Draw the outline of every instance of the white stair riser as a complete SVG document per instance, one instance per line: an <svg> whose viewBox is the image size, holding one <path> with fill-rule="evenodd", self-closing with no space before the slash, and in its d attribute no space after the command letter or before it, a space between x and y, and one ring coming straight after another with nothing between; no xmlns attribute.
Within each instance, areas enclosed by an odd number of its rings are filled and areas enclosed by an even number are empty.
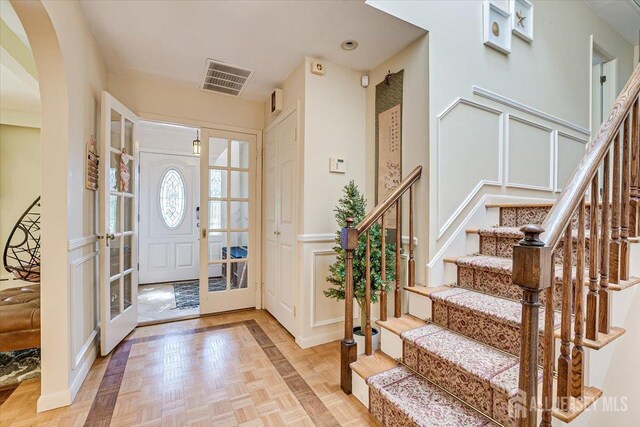
<svg viewBox="0 0 640 427"><path fill-rule="evenodd" d="M352 373L352 392L353 396L357 398L365 407L369 408L369 388L365 380L354 371Z"/></svg>
<svg viewBox="0 0 640 427"><path fill-rule="evenodd" d="M409 292L408 295L409 304L408 309L409 314L416 317L420 319L430 319L432 316L432 307L431 300L424 296Z"/></svg>
<svg viewBox="0 0 640 427"><path fill-rule="evenodd" d="M390 357L394 359L398 359L402 357L402 351L403 347L401 338L397 335L390 331L386 329L382 328L381 345L381 351Z"/></svg>

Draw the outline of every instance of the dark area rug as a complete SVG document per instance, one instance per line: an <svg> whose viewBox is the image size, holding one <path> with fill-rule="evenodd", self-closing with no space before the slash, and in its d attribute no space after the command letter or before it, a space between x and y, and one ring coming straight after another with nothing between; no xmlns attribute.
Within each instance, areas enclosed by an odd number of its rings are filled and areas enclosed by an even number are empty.
<svg viewBox="0 0 640 427"><path fill-rule="evenodd" d="M38 377L40 376L40 349L28 349L24 350L20 350L0 353L0 388L14 384L17 384L25 380Z"/></svg>
<svg viewBox="0 0 640 427"><path fill-rule="evenodd" d="M195 308L199 306L199 282L197 281L192 281L173 284L176 305L176 309L182 309ZM217 278L209 278L209 283L208 288L209 292L220 291L226 289L226 277L219 277Z"/></svg>

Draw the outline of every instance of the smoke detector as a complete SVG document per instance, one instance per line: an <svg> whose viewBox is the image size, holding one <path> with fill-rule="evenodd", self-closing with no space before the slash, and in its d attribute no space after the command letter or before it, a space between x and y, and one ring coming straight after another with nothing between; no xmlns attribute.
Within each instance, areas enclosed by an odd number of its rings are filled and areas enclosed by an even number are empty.
<svg viewBox="0 0 640 427"><path fill-rule="evenodd" d="M202 86L203 90L225 94L235 96L239 96L242 94L254 72L246 68L214 60L215 59L207 59L206 68Z"/></svg>

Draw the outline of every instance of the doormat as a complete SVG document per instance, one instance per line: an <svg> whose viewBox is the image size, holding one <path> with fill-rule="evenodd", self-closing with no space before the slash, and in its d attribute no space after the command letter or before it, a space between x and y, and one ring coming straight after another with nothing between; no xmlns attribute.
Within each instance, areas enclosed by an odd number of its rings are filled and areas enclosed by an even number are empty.
<svg viewBox="0 0 640 427"><path fill-rule="evenodd" d="M28 379L35 378L40 376L40 349L35 348L33 349L19 350L7 352L0 352L0 388L14 384L17 384Z"/></svg>
<svg viewBox="0 0 640 427"><path fill-rule="evenodd" d="M199 305L199 281L192 281L190 282L185 282L173 284L176 307L176 309L180 309L197 308ZM211 292L226 290L226 277L219 277L217 278L209 278L208 290Z"/></svg>

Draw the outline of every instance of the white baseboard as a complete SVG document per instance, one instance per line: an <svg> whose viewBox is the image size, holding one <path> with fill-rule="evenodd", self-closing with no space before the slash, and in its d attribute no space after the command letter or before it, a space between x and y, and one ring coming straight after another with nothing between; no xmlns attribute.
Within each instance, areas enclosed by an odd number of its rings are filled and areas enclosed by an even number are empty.
<svg viewBox="0 0 640 427"><path fill-rule="evenodd" d="M70 390L62 391L45 395L41 395L38 399L37 404L37 409L36 409L38 413L62 407L70 405L72 401Z"/></svg>
<svg viewBox="0 0 640 427"><path fill-rule="evenodd" d="M37 411L38 413L66 406L71 405L84 381L98 354L99 341L95 335L91 345L86 349L77 373L68 390L58 392L40 396L37 402Z"/></svg>
<svg viewBox="0 0 640 427"><path fill-rule="evenodd" d="M94 330L93 334L92 344L84 350L84 353L79 360L81 361L76 375L71 385L70 390L71 400L73 401L75 398L91 367L96 359L98 354L99 343L97 330Z"/></svg>
<svg viewBox="0 0 640 427"><path fill-rule="evenodd" d="M338 340L342 339L344 335L344 328L342 327L334 331L329 332L311 336L307 337L302 337L298 336L295 340L300 347L304 349L315 346Z"/></svg>

